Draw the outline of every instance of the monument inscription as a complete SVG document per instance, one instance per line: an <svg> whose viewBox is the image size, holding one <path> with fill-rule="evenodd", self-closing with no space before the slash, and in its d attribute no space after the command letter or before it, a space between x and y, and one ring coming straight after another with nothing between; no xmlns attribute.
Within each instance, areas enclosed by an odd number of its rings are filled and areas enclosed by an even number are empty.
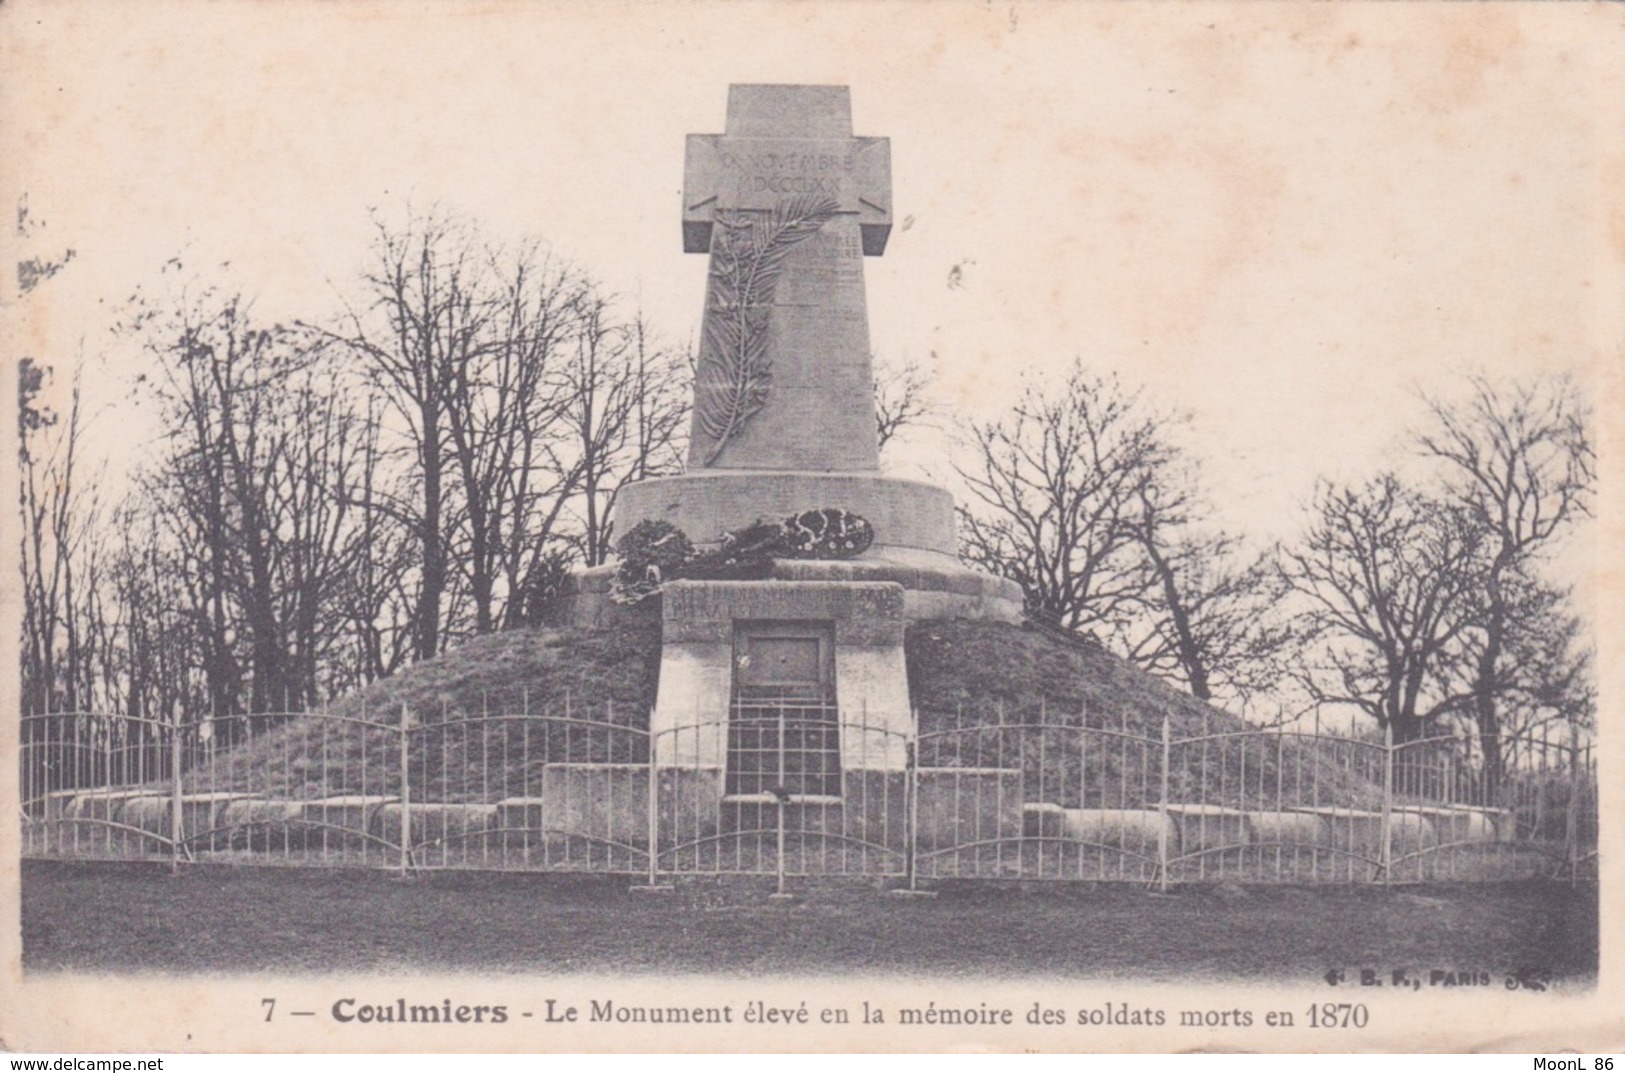
<svg viewBox="0 0 1625 1073"><path fill-rule="evenodd" d="M711 263L699 360L689 463L696 468L830 472L872 472L878 468L862 256L882 253L890 227L889 140L853 137L846 87L742 85L730 88L726 134L688 137L683 218L685 251L709 253Z"/></svg>
<svg viewBox="0 0 1625 1073"><path fill-rule="evenodd" d="M818 194L836 199L845 211L887 214L889 206L886 176L889 172L889 142L882 138L846 138L836 142L807 139L764 138L758 139L694 134L688 144L688 187L700 197L685 204L692 214L704 209L710 199L726 189L735 208L770 208L775 198L799 194ZM703 246L688 252L706 252Z"/></svg>

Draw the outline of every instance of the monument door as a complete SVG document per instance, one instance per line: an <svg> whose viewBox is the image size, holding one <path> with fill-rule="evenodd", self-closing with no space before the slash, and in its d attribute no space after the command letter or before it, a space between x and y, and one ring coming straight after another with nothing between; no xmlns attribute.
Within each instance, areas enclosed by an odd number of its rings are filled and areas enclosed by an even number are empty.
<svg viewBox="0 0 1625 1073"><path fill-rule="evenodd" d="M834 670L834 636L832 624L808 623L742 623L735 626L734 699L729 728L727 793L739 795L770 794L787 797L839 796L841 789L841 761Z"/></svg>

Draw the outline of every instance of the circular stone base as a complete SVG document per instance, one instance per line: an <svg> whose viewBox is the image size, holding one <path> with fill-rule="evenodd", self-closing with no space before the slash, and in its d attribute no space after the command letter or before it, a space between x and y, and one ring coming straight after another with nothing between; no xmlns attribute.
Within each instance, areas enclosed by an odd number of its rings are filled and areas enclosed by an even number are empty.
<svg viewBox="0 0 1625 1073"><path fill-rule="evenodd" d="M871 549L862 557L850 560L775 560L770 580L839 583L848 582L895 582L903 586L904 616L911 621L945 618L960 618L1021 623L1023 615L1022 591L1016 583L973 570L950 560L947 564L900 561L884 553L890 549ZM647 603L629 606L616 603L610 596L615 567L608 565L579 571L570 578L570 591L561 602L559 624L585 628L613 627L647 608Z"/></svg>
<svg viewBox="0 0 1625 1073"><path fill-rule="evenodd" d="M945 489L926 483L871 474L730 470L705 470L674 477L647 479L621 489L615 509L615 532L625 534L642 521L653 519L672 523L697 545L717 544L725 532L740 529L759 520L781 520L800 511L827 508L845 509L866 518L874 528L876 546L883 546L899 558L920 559L919 552L944 566L957 566L953 499Z"/></svg>
<svg viewBox="0 0 1625 1073"><path fill-rule="evenodd" d="M896 582L904 588L905 615L911 620L952 617L1021 622L1023 602L1019 585L966 567L957 560L952 496L943 488L923 482L887 477L877 474L747 470L703 470L678 476L645 480L622 488L615 507L615 533L626 534L644 520L662 520L678 527L697 546L715 545L727 531L740 529L759 520L781 520L804 510L830 508L852 511L871 522L876 543L857 558L845 560L775 560L770 577L775 580L826 582ZM578 572L573 576L558 617L565 623L582 627L607 626L622 622L630 609L610 599L613 565Z"/></svg>

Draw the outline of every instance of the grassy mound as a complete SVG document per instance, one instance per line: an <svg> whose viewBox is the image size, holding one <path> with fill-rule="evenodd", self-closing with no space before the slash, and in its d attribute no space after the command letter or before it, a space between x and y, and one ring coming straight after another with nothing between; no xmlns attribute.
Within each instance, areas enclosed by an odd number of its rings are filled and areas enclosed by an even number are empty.
<svg viewBox="0 0 1625 1073"><path fill-rule="evenodd" d="M308 799L351 794L399 793L399 723L404 709L415 728L407 740L413 794L421 800L470 801L533 793L540 764L564 760L608 762L647 759L643 735L656 692L660 643L659 619L648 615L616 630L522 629L483 636L338 700L324 711L293 718L194 768L186 781L186 790L249 792L279 798Z"/></svg>
<svg viewBox="0 0 1625 1073"><path fill-rule="evenodd" d="M1179 690L1085 640L1065 641L1040 632L1003 623L956 619L919 622L909 629L906 642L910 695L920 716L922 733L966 723L1006 722L1043 722L1120 729L1147 736L1160 736L1162 715L1170 717L1173 737L1189 737L1217 727L1240 729L1245 725L1238 719Z"/></svg>
<svg viewBox="0 0 1625 1073"><path fill-rule="evenodd" d="M911 626L905 643L911 694L919 716L921 767L1022 769L1025 799L1076 808L1153 808L1161 798L1161 727L1166 715L1175 744L1169 754L1169 800L1255 809L1321 804L1363 808L1380 799L1369 752L1268 735L1242 734L1247 725L1096 648L1000 623L936 619ZM646 728L658 678L660 622L651 615L614 630L526 629L485 636L343 699L326 712L296 718L192 769L186 789L249 792L279 798L310 799L340 794L399 794L401 710L409 710L415 730L406 737L413 795L419 801L490 801L539 792L542 765L552 762L646 762Z"/></svg>
<svg viewBox="0 0 1625 1073"><path fill-rule="evenodd" d="M956 619L918 622L908 631L906 649L911 698L917 712L921 766L1022 768L1025 799L1046 801L1066 807L1154 808L1161 799L1161 739L1163 718L1170 724L1168 800L1247 809L1310 806L1371 808L1381 804L1380 756L1376 750L1350 743L1262 733L1238 717L1199 700L1087 641L1063 640L1035 630L1002 623Z"/></svg>

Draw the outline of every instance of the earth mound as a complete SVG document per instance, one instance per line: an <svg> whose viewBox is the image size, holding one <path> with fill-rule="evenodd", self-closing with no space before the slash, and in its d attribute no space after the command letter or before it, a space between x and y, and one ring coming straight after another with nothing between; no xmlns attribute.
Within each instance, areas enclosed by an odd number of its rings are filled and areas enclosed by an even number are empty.
<svg viewBox="0 0 1625 1073"><path fill-rule="evenodd" d="M1169 722L1169 799L1228 807L1327 805L1362 808L1380 800L1380 789L1357 751L1332 749L1294 735L1261 734L1237 717L1190 696L1091 644L1003 623L955 619L921 621L909 628L905 644L911 694L918 716L921 767L1018 767L1045 786L1043 799L1065 807L1146 808L1161 800L1161 723ZM652 613L626 617L615 629L526 628L482 637L343 698L324 712L294 718L218 756L194 777L196 789L245 792L297 799L398 792L399 718L403 708L421 730L407 736L415 783L446 787L445 800L493 799L533 788L539 764L555 762L641 762L647 759L646 729L658 679L660 623Z"/></svg>

